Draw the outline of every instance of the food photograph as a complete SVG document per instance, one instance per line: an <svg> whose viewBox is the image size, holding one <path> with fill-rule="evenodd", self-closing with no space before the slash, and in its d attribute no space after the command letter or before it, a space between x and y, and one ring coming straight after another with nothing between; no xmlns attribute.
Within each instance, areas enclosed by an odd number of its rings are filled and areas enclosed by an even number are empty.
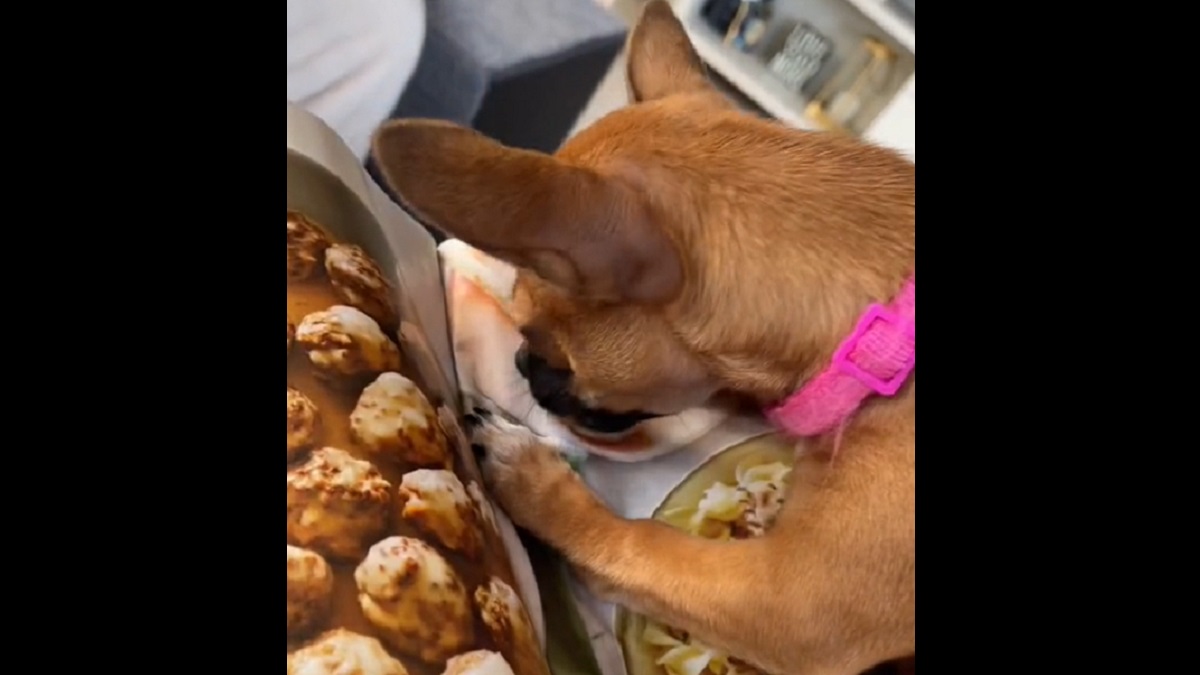
<svg viewBox="0 0 1200 675"><path fill-rule="evenodd" d="M540 627L523 600L536 585L511 528L490 502L460 426L457 396L430 345L439 339L425 333L418 307L429 298L407 298L394 241L360 208L346 208L355 195L341 181L329 180L334 187L315 187L311 176L334 177L289 153L289 206L287 210L287 426L286 430L287 672L291 675L548 675ZM304 202L321 205L310 210L292 207ZM300 196L294 188L313 187Z"/></svg>
<svg viewBox="0 0 1200 675"><path fill-rule="evenodd" d="M720 540L754 538L766 533L782 506L794 465L795 447L773 435L764 435L733 446L716 454L689 474L654 511L653 518L697 536ZM621 641L629 675L766 675L733 657L693 639L685 633L618 609L616 613L616 629Z"/></svg>

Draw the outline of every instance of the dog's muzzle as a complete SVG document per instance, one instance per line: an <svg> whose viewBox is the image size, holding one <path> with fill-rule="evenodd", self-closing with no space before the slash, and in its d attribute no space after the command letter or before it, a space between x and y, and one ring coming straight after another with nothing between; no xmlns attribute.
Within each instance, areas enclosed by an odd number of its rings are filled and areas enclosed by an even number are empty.
<svg viewBox="0 0 1200 675"><path fill-rule="evenodd" d="M552 367L544 358L530 352L527 344L522 344L515 356L515 368L529 383L532 396L542 408L557 417L567 420L586 430L601 434L618 434L628 431L641 422L661 416L639 411L615 412L587 407L576 397L570 393L573 374L570 370Z"/></svg>

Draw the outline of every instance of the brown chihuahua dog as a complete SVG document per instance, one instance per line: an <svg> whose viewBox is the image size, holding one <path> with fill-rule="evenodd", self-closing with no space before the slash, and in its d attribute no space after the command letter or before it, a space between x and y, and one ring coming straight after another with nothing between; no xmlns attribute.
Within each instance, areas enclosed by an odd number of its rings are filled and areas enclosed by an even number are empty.
<svg viewBox="0 0 1200 675"><path fill-rule="evenodd" d="M615 431L648 416L672 414L728 391L767 406L787 398L825 368L870 303L890 301L915 271L915 166L892 152L838 135L800 131L742 113L711 86L685 32L666 1L650 1L627 46L632 102L567 142L554 156L507 148L472 131L436 121L394 121L375 136L374 155L394 190L419 219L521 268L515 293L527 346L518 360L545 406L599 431ZM915 651L915 374L896 394L871 398L839 431L809 438L782 512L771 531L759 539L727 542L699 539L655 522L626 520L609 511L546 443L492 415L475 433L489 453L484 465L493 493L514 520L563 554L599 594L779 675L852 675Z"/></svg>

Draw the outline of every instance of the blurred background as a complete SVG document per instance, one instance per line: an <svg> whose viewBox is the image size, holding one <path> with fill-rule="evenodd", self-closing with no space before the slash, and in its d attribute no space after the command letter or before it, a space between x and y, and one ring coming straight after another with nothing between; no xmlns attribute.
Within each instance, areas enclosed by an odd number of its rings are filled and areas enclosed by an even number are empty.
<svg viewBox="0 0 1200 675"><path fill-rule="evenodd" d="M626 104L623 49L627 32L644 0L288 0L288 98L327 121L366 162L371 131L389 117L430 117L466 124L512 146L552 152L575 130ZM673 6L718 85L749 111L801 128L830 130L860 136L905 152L915 163L915 0L673 0Z"/></svg>

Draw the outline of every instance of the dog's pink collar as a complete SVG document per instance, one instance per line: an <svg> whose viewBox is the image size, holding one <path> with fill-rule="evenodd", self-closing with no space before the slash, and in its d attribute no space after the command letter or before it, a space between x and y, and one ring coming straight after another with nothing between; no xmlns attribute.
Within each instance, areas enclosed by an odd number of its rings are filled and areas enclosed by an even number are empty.
<svg viewBox="0 0 1200 675"><path fill-rule="evenodd" d="M915 273L906 283L899 295L889 305L873 304L866 310L852 334L843 342L835 354L830 366L782 402L765 410L768 419L784 432L797 437L815 436L836 430L846 422L866 399L873 395L889 397L895 395L905 382L915 366Z"/></svg>

